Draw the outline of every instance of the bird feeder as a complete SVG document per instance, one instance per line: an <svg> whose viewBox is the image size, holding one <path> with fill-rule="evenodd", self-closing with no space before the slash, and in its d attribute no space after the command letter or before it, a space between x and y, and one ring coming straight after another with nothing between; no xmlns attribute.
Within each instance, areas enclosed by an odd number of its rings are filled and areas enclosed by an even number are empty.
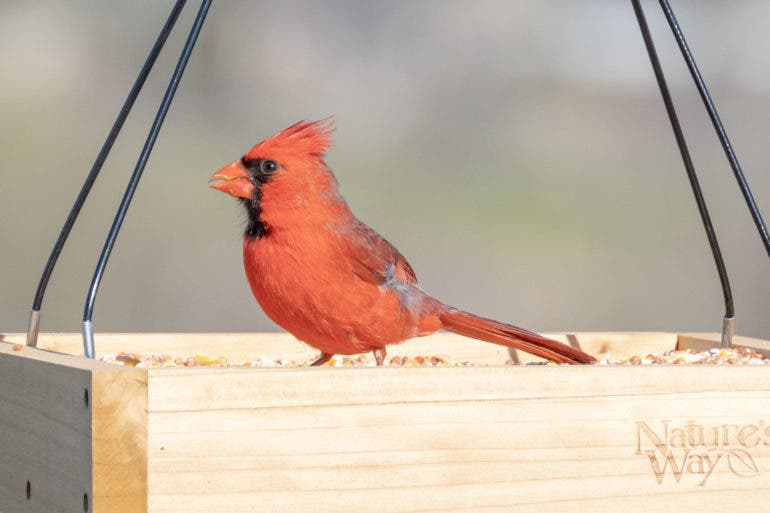
<svg viewBox="0 0 770 513"><path fill-rule="evenodd" d="M42 298L58 255L89 191L185 2L178 0L171 13L93 167L48 261L33 306L28 333L0 335L0 511L125 513L309 511L318 513L348 511L387 513L425 511L545 512L614 511L646 513L676 509L762 511L770 501L770 380L765 365L692 365L688 363L763 363L770 355L770 341L732 335L733 306L726 271L670 95L638 0L632 2L699 207L722 283L726 307L722 333L556 333L549 336L594 355L610 355L623 365L547 365L530 355L441 333L394 347L392 364L374 369L358 360L338 360L336 365L314 368L286 363L312 360L318 353L286 334L212 333L93 333L92 310L99 282L122 222L212 0L203 1L107 239L91 285L80 334L39 333ZM708 93L667 0L660 1L722 143L768 253L770 239Z"/></svg>

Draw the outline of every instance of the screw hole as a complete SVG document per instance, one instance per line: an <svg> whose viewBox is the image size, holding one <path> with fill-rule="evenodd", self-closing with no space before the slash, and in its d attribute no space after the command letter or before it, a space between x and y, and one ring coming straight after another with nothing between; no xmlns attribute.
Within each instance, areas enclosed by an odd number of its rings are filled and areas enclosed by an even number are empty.
<svg viewBox="0 0 770 513"><path fill-rule="evenodd" d="M29 500L30 500L31 496L31 484L29 480L27 480L26 483L26 499Z"/></svg>
<svg viewBox="0 0 770 513"><path fill-rule="evenodd" d="M88 494L86 493L84 493L83 498L83 509L84 513L86 513L88 512L89 504Z"/></svg>
<svg viewBox="0 0 770 513"><path fill-rule="evenodd" d="M85 389L84 390L84 404L87 409L89 406L89 393L87 388Z"/></svg>

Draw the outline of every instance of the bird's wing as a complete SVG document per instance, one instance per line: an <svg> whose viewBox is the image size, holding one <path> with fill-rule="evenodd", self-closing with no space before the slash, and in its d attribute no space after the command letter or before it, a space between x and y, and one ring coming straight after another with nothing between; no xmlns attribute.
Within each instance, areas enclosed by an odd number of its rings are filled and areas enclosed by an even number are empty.
<svg viewBox="0 0 770 513"><path fill-rule="evenodd" d="M351 252L355 274L360 279L378 286L397 283L410 284L417 284L417 279L414 271L403 255L391 244L378 233L358 220L351 228L349 248Z"/></svg>

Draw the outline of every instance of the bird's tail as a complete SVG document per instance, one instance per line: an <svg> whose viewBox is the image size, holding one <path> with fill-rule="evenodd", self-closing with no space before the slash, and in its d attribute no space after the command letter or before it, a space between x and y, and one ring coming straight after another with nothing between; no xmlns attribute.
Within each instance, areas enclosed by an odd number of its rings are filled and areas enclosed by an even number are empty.
<svg viewBox="0 0 770 513"><path fill-rule="evenodd" d="M527 352L559 363L567 363L574 364L595 362L595 358L588 354L563 343L542 336L527 330L493 320L480 317L453 308L439 314L443 329L466 336Z"/></svg>

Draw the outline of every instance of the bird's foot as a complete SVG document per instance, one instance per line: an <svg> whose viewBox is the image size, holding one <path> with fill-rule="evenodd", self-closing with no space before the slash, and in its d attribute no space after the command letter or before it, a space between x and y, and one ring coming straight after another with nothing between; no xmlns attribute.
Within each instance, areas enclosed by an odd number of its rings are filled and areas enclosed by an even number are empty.
<svg viewBox="0 0 770 513"><path fill-rule="evenodd" d="M377 366L381 366L383 365L386 354L386 349L384 348L380 348L382 349L377 349L373 351L373 353L376 363Z"/></svg>
<svg viewBox="0 0 770 513"><path fill-rule="evenodd" d="M328 361L334 356L333 354L325 353L322 352L320 357L309 366L320 366L327 362Z"/></svg>

